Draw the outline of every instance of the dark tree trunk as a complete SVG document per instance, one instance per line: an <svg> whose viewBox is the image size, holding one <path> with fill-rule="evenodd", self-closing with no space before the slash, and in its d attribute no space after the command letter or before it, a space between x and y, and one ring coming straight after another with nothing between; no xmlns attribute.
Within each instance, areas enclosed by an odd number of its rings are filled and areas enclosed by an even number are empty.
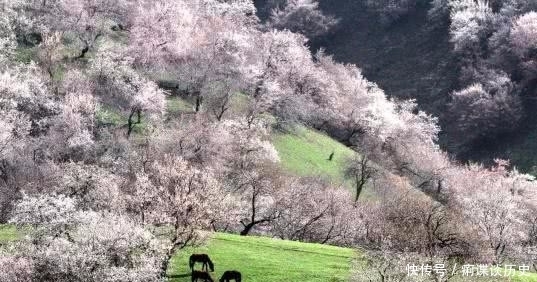
<svg viewBox="0 0 537 282"><path fill-rule="evenodd" d="M196 96L195 112L198 113L201 109L201 108L203 101L203 97L199 95Z"/></svg>
<svg viewBox="0 0 537 282"><path fill-rule="evenodd" d="M141 123L141 110L139 109L132 109L128 119L128 127L127 136L130 137L135 125ZM135 114L137 118L135 122L134 118Z"/></svg>
<svg viewBox="0 0 537 282"><path fill-rule="evenodd" d="M241 236L245 236L248 235L251 230L254 226L255 225L252 221L251 223L247 224L240 233Z"/></svg>
<svg viewBox="0 0 537 282"><path fill-rule="evenodd" d="M133 119L134 112L131 112L128 119L128 128L127 135L129 138L131 134L134 126Z"/></svg>
<svg viewBox="0 0 537 282"><path fill-rule="evenodd" d="M359 178L360 177L356 177L356 187L355 204L358 201L360 196L363 189L364 184L365 186L365 182L364 180Z"/></svg>
<svg viewBox="0 0 537 282"><path fill-rule="evenodd" d="M76 59L80 59L84 58L87 53L89 50L89 46L85 46L81 51L81 54L79 56L78 55Z"/></svg>

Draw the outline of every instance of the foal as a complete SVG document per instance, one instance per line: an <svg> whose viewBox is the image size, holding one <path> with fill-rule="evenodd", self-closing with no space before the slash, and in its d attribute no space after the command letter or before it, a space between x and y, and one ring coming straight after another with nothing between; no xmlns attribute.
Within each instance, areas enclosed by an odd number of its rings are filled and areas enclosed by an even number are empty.
<svg viewBox="0 0 537 282"><path fill-rule="evenodd" d="M221 278L220 278L219 282L230 282L230 280L234 280L237 282L241 282L241 273L237 271L233 270L228 270L230 271L225 271Z"/></svg>

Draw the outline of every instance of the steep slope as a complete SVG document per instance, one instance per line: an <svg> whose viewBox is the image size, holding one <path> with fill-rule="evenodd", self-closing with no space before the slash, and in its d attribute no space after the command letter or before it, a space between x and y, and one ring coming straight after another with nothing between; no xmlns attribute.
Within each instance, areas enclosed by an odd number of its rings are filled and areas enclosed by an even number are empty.
<svg viewBox="0 0 537 282"><path fill-rule="evenodd" d="M273 136L273 144L278 152L280 157L282 167L292 173L303 176L324 176L329 180L337 184L349 184L344 175L345 163L356 153L347 147L326 135L312 129L304 127L299 127L293 132L284 133L282 132L276 132ZM333 152L332 159L329 158Z"/></svg>
<svg viewBox="0 0 537 282"><path fill-rule="evenodd" d="M440 133L440 143L443 148L462 161L476 161L491 165L495 158L510 159L513 165L525 172L537 173L537 146L535 145L536 127L533 116L528 116L515 131L504 135L478 141L463 147L456 144L455 135L445 133L453 129L454 122L447 115L446 106L449 101L449 93L462 87L458 84L459 71L456 57L452 54L449 39L449 18L430 19L427 14L430 7L429 0L418 1L417 8L391 25L383 24L378 14L365 7L365 0L340 0L334 1L320 0L320 6L324 13L336 16L340 21L339 28L327 36L313 40L310 44L313 51L323 48L329 54L333 55L337 61L353 63L361 68L367 79L376 83L391 97L407 99L416 99L420 108L440 118L440 125L445 130ZM534 112L537 107L533 101L525 102L529 112Z"/></svg>
<svg viewBox="0 0 537 282"><path fill-rule="evenodd" d="M333 55L338 61L353 63L360 67L368 80L375 82L390 96L404 98L416 98L421 108L438 116L441 115L448 94L456 85L457 71L450 53L449 35L447 21L442 25L432 25L427 16L429 4L424 2L417 6L416 10L389 26L382 24L378 14L367 9L362 1L348 0L321 1L321 8L325 13L337 16L341 21L338 29L330 35L312 42L312 49L325 48L326 52Z"/></svg>

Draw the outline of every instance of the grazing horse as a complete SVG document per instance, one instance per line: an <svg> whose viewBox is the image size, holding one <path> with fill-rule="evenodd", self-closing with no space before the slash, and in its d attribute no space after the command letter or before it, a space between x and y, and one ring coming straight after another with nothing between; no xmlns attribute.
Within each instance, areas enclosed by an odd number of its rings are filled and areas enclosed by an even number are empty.
<svg viewBox="0 0 537 282"><path fill-rule="evenodd" d="M241 273L237 271L233 270L228 270L230 271L225 271L221 278L220 278L219 282L230 282L230 280L234 280L237 282L241 282Z"/></svg>
<svg viewBox="0 0 537 282"><path fill-rule="evenodd" d="M198 281L198 279L199 279L205 282L214 282L214 281L211 276L208 272L194 270L193 272L192 270L192 277L191 281L194 282Z"/></svg>
<svg viewBox="0 0 537 282"><path fill-rule="evenodd" d="M192 271L194 270L194 266L196 262L201 262L202 264L202 270L208 271L207 265L210 268L211 272L214 272L214 265L213 263L207 254L192 254L189 259L189 265Z"/></svg>

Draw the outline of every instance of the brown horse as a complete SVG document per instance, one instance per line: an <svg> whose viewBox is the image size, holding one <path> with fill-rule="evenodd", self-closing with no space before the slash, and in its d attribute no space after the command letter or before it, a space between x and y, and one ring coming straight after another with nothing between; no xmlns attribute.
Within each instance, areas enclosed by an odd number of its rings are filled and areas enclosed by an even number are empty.
<svg viewBox="0 0 537 282"><path fill-rule="evenodd" d="M233 270L228 270L230 271L225 271L219 281L220 282L231 282L229 281L234 280L237 282L241 282L241 273L237 271Z"/></svg>
<svg viewBox="0 0 537 282"><path fill-rule="evenodd" d="M191 281L194 282L198 281L198 279L199 279L204 282L214 282L214 281L211 276L208 272L194 270L193 272L192 270L192 277Z"/></svg>
<svg viewBox="0 0 537 282"><path fill-rule="evenodd" d="M214 272L214 265L213 263L207 254L192 254L189 259L189 265L192 271L194 270L194 266L196 262L201 262L202 264L202 270L208 271L208 267L210 268L211 272Z"/></svg>

